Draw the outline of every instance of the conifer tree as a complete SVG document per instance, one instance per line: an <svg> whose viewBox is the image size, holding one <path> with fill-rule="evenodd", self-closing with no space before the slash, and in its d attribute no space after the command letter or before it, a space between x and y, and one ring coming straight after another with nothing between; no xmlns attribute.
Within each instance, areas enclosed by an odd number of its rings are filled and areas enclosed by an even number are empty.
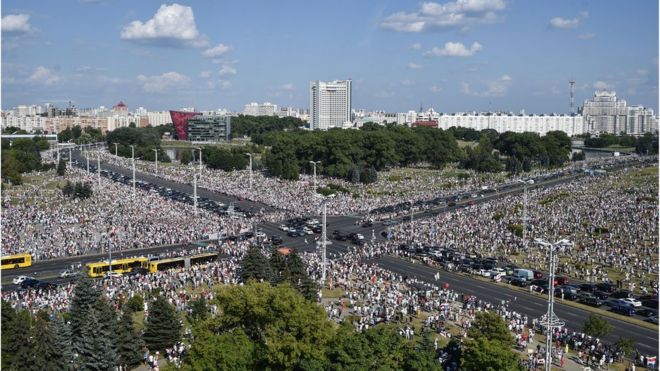
<svg viewBox="0 0 660 371"><path fill-rule="evenodd" d="M12 354L8 351L8 347L11 341L13 341L13 334L9 330L13 324L16 319L17 315L16 311L9 303L2 299L1 306L1 325L3 330L0 334L1 340L1 348L3 363L5 365L11 364Z"/></svg>
<svg viewBox="0 0 660 371"><path fill-rule="evenodd" d="M50 370L57 371L65 369L66 365L63 355L60 351L52 324L45 319L37 317L34 322L33 335L32 334L33 341L32 354L33 352L32 363L32 369L45 371Z"/></svg>
<svg viewBox="0 0 660 371"><path fill-rule="evenodd" d="M86 318L89 311L100 295L99 291L94 287L91 280L83 276L76 284L70 307L71 328L72 348L75 352L79 353L82 337L81 333L85 318Z"/></svg>
<svg viewBox="0 0 660 371"><path fill-rule="evenodd" d="M55 344L57 344L58 350L61 354L64 362L66 365L70 365L73 360L73 355L71 339L71 332L70 325L65 322L62 318L56 317L52 323L55 339Z"/></svg>
<svg viewBox="0 0 660 371"><path fill-rule="evenodd" d="M79 345L80 349L79 353L79 365L81 370L109 370L113 369L115 365L116 355L113 345L107 333L100 332L101 325L98 315L95 309L91 308L87 312L87 314L82 322L82 326L80 332L82 340Z"/></svg>
<svg viewBox="0 0 660 371"><path fill-rule="evenodd" d="M143 338L147 346L151 351L158 350L162 350L175 344L180 338L181 328L181 324L176 314L175 309L165 298L159 295L149 306L149 315L147 318Z"/></svg>
<svg viewBox="0 0 660 371"><path fill-rule="evenodd" d="M117 347L119 364L122 365L132 366L140 363L142 359L141 354L142 341L141 341L140 336L135 330L132 315L133 312L129 310L125 310L120 320L118 328L118 340Z"/></svg>
<svg viewBox="0 0 660 371"><path fill-rule="evenodd" d="M254 279L258 281L270 281L272 276L271 268L268 260L262 253L260 247L252 246L247 252L241 262L240 267L240 274L242 282L246 282L251 279Z"/></svg>
<svg viewBox="0 0 660 371"><path fill-rule="evenodd" d="M3 368L6 367L11 370L22 370L29 369L32 363L32 319L30 313L26 310L20 310L17 314L14 320L12 321L7 329L3 328L3 335L6 331L9 337L8 341L7 348L3 350ZM6 354L12 355L10 359L5 358Z"/></svg>

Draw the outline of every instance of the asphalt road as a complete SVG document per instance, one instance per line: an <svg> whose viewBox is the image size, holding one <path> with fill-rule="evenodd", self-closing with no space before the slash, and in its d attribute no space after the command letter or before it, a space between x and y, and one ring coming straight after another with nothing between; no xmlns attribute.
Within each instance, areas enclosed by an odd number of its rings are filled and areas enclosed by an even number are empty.
<svg viewBox="0 0 660 371"><path fill-rule="evenodd" d="M547 311L547 304L543 298L458 274L441 271L441 283L448 282L451 289L495 303L504 300L512 301L512 309L528 315L529 319L538 318ZM106 259L106 255L97 254L64 258L34 263L32 267L22 269L3 271L3 282L11 289L11 279L19 275L33 275L37 278L55 277L60 271L68 268L73 264L84 263ZM629 323L608 318L614 327L614 331L606 340L615 341L620 337L630 338L636 341L639 350L649 354L656 354L658 347L658 332ZM378 240L384 240L380 233L387 228L380 223L375 223L372 227L364 228L356 224L357 217L345 216L333 216L327 218L327 228L328 240L332 239L332 231L336 229L345 234L352 232L362 233L368 241L373 230ZM419 264L414 264L395 257L385 257L376 261L382 267L397 273L416 277L427 282L433 282L436 269ZM279 229L279 223L266 223L259 226L267 235L280 235L283 240L282 246L292 247L299 251L316 251L314 235L292 238ZM456 206L416 212L412 219L417 220L466 206L468 202L481 203L510 194L523 192L522 186L508 189L504 191L458 202ZM566 322L567 327L573 330L581 330L584 321L590 313L584 310L559 303L555 303L555 313ZM249 201L240 201L235 197L198 188L198 195L228 204L233 202L244 210L258 211L262 208L266 211L273 210L272 207ZM192 186L166 180L150 175L137 172L135 178L192 194ZM129 250L119 253L114 253L112 257L155 254L181 248L194 248L194 246L175 245L136 250ZM350 242L333 241L327 248L329 258L345 253ZM562 183L583 175L574 174L570 176L537 183L528 188L543 187ZM132 170L103 163L100 168L117 172L127 176L132 176ZM74 152L74 159L85 161L78 153ZM401 221L410 219L410 214L396 219Z"/></svg>

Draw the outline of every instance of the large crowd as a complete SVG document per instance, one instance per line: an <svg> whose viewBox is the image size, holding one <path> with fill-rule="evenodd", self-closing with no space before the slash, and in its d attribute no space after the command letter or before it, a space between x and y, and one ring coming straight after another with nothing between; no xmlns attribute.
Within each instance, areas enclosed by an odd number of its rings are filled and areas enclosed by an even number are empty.
<svg viewBox="0 0 660 371"><path fill-rule="evenodd" d="M553 241L566 237L574 246L558 248L560 262L556 272L587 281L622 281L624 288L646 293L657 292L658 256L658 240L657 177L640 175L640 168L630 167L599 176L585 177L551 187L529 190L527 202L527 223L523 223L524 195L511 195L438 215L430 220L403 223L393 228L392 239L400 243L410 243L411 233L416 244L454 249L468 256L495 257L500 261L514 263L533 269L546 270L548 265L548 251L532 242L537 238ZM523 233L524 224L527 224L527 234Z"/></svg>
<svg viewBox="0 0 660 371"><path fill-rule="evenodd" d="M505 183L514 183L523 178L556 173L583 167L587 162L568 163L564 168L545 170L535 170L509 178L502 173L494 174L478 174L472 171L447 168L442 170L406 169L394 169L379 173L379 178L375 183L367 185L349 183L345 180L317 175L317 187L336 186L345 190L336 193L334 198L328 202L328 213L332 215L364 214L376 209L405 202L421 200L425 201L486 187L492 187ZM298 181L288 181L266 176L262 171L253 170L250 188L250 170L239 170L228 172L210 169L203 165L198 180L198 186L218 192L258 202L298 215L306 215L317 214L320 200L314 189L314 179L312 175L302 173ZM158 173L153 162L135 160L135 170L185 184L192 184L194 175L200 173L199 162L195 161L185 165L178 163L158 166ZM102 161L128 168L133 167L131 158L117 157L105 150L100 150ZM606 158L595 161L604 163L621 160L617 158ZM96 159L96 151L90 151L89 157Z"/></svg>
<svg viewBox="0 0 660 371"><path fill-rule="evenodd" d="M31 188L26 187L4 191L2 197L3 216L1 224L2 232L2 254L29 253L37 260L94 253L125 250L172 244L181 244L206 238L220 230L226 234L235 234L252 229L254 223L260 221L259 217L250 219L221 216L199 207L196 214L193 206L168 199L154 193L138 189L135 197L132 197L129 187L102 177L100 187L95 176L75 167L67 170L64 178L58 178L52 170L36 178L38 188L46 188L46 185L55 181L86 182L93 186L93 195L87 199L73 199L66 197L60 192L44 192L38 196Z"/></svg>

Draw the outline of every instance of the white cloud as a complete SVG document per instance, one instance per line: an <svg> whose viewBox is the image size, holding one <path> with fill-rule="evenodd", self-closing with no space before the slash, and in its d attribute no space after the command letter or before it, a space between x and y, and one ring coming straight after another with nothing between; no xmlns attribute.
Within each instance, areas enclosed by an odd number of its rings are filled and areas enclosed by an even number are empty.
<svg viewBox="0 0 660 371"><path fill-rule="evenodd" d="M434 93L439 93L443 91L443 89L441 87L434 85L432 86L431 86L429 90Z"/></svg>
<svg viewBox="0 0 660 371"><path fill-rule="evenodd" d="M446 42L443 48L434 47L430 50L425 52L424 55L431 56L442 56L463 57L467 57L472 56L481 50L482 50L482 46L478 42L474 42L469 49L465 47L466 46L459 42Z"/></svg>
<svg viewBox="0 0 660 371"><path fill-rule="evenodd" d="M485 89L482 91L474 91L469 84L465 82L461 82L461 92L466 95L486 97L500 97L505 96L511 83L512 79L510 76L506 74L495 80L487 81Z"/></svg>
<svg viewBox="0 0 660 371"><path fill-rule="evenodd" d="M216 46L205 50L202 54L205 57L212 58L216 58L221 56L225 54L229 51L231 50L231 46L225 45L221 43Z"/></svg>
<svg viewBox="0 0 660 371"><path fill-rule="evenodd" d="M419 43L415 43L410 46L411 49L418 50L422 48L422 45Z"/></svg>
<svg viewBox="0 0 660 371"><path fill-rule="evenodd" d="M236 69L229 65L223 65L218 72L220 76L223 76L236 75L237 71Z"/></svg>
<svg viewBox="0 0 660 371"><path fill-rule="evenodd" d="M26 14L11 14L5 16L1 18L1 32L22 33L28 33L33 30L29 22L30 15Z"/></svg>
<svg viewBox="0 0 660 371"><path fill-rule="evenodd" d="M406 86L411 86L415 85L415 81L413 80L406 79L406 80L401 81L401 85Z"/></svg>
<svg viewBox="0 0 660 371"><path fill-rule="evenodd" d="M201 77L199 78L207 79L211 77L211 72L207 71L201 71L199 76Z"/></svg>
<svg viewBox="0 0 660 371"><path fill-rule="evenodd" d="M422 67L422 65L412 62L411 62L407 64L407 67L410 69L421 69Z"/></svg>
<svg viewBox="0 0 660 371"><path fill-rule="evenodd" d="M488 23L497 20L498 16L498 12L506 9L506 2L503 0L455 0L457 1L440 4L433 2L425 2L418 11L409 13L403 12L397 12L385 18L381 24L381 27L401 32L426 32L452 30L458 30L462 32L468 30L470 26L476 23Z"/></svg>
<svg viewBox="0 0 660 371"><path fill-rule="evenodd" d="M295 89L295 86L291 83L284 83L280 88L280 90L289 91L291 91Z"/></svg>
<svg viewBox="0 0 660 371"><path fill-rule="evenodd" d="M190 79L186 76L175 72L166 72L161 75L147 76L143 75L139 75L137 78L138 82L142 84L143 90L147 92L164 92L170 88L174 88L187 83Z"/></svg>
<svg viewBox="0 0 660 371"><path fill-rule="evenodd" d="M559 17L555 17L550 20L550 26L554 28L561 29L572 29L578 27L582 20L586 19L588 16L588 12L584 11L579 13L578 17L570 19L566 18Z"/></svg>
<svg viewBox="0 0 660 371"><path fill-rule="evenodd" d="M208 45L207 40L200 35L197 29L192 8L187 6L183 6L175 3L171 5L163 4L152 18L144 23L138 20L132 22L124 27L121 33L121 39L127 40L139 43L164 46L185 47L203 47Z"/></svg>
<svg viewBox="0 0 660 371"><path fill-rule="evenodd" d="M207 86L212 89L216 89L217 88L225 90L226 89L230 88L232 85L230 81L226 80L218 80L216 81L209 81L207 82Z"/></svg>
<svg viewBox="0 0 660 371"><path fill-rule="evenodd" d="M597 81L593 84L593 88L597 90L607 90L611 88L611 86L605 82L601 81Z"/></svg>
<svg viewBox="0 0 660 371"><path fill-rule="evenodd" d="M50 86L55 84L60 81L61 78L55 73L51 70L42 66L38 66L33 72L28 79L29 82L46 85L46 86Z"/></svg>
<svg viewBox="0 0 660 371"><path fill-rule="evenodd" d="M586 40L592 39L596 36L595 33L583 33L578 36L579 39Z"/></svg>

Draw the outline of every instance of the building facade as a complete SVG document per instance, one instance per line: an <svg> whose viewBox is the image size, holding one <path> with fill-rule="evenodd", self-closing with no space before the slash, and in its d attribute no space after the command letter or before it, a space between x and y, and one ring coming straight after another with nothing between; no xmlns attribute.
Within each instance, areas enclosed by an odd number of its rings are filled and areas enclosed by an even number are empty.
<svg viewBox="0 0 660 371"><path fill-rule="evenodd" d="M310 128L324 130L337 127L340 128L346 123L351 123L352 99L352 81L350 80L334 81L330 82L314 81L310 82Z"/></svg>
<svg viewBox="0 0 660 371"><path fill-rule="evenodd" d="M658 129L657 120L652 109L647 108L640 106L627 106L626 101L618 98L615 91L596 91L592 100L585 100L582 111L586 128L585 130L591 134L598 134L605 133L618 134L623 133L631 135L641 135L647 132L657 132Z"/></svg>
<svg viewBox="0 0 660 371"><path fill-rule="evenodd" d="M188 140L195 142L210 142L229 141L231 138L231 116L227 115L198 115L187 120L188 124Z"/></svg>
<svg viewBox="0 0 660 371"><path fill-rule="evenodd" d="M272 116L276 114L277 110L277 105L267 102L260 104L254 102L244 105L243 115L260 116Z"/></svg>
<svg viewBox="0 0 660 371"><path fill-rule="evenodd" d="M533 115L505 113L492 113L467 113L445 114L438 115L437 121L439 129L447 129L453 126L460 127L471 128L480 131L484 129L494 129L499 133L503 133L509 131L518 133L529 132L533 132L542 136L551 131L564 131L568 136L578 135L584 133L584 126L582 116L576 115L560 115L556 114L544 115ZM435 121L432 118L423 121Z"/></svg>

